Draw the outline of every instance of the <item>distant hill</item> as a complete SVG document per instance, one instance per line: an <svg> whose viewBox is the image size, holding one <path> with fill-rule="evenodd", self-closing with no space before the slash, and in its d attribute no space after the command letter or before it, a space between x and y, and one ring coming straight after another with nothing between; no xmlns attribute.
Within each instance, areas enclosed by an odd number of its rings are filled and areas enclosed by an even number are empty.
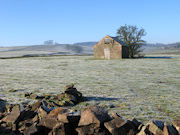
<svg viewBox="0 0 180 135"><path fill-rule="evenodd" d="M54 45L41 45L23 46L5 47L0 47L0 58L13 57L20 57L25 56L23 57L32 56L45 56L62 55L92 55L93 53L93 47L88 45L81 45L63 44L56 44Z"/></svg>
<svg viewBox="0 0 180 135"><path fill-rule="evenodd" d="M180 55L180 42L176 42L178 43L166 44L159 43L153 44L147 43L147 45L143 45L142 48L144 49L142 53L143 54L150 54L148 55L155 54L169 54Z"/></svg>
<svg viewBox="0 0 180 135"><path fill-rule="evenodd" d="M180 48L180 42L176 42L176 43L167 44L159 43L148 43L145 45L142 46L144 47L147 48L145 47L152 48L157 48L155 49L159 48L163 48L162 47L169 49L176 48ZM80 42L72 44L74 45L85 46L89 46L87 45L92 46L93 46L99 42L91 41L89 42Z"/></svg>
<svg viewBox="0 0 180 135"><path fill-rule="evenodd" d="M74 45L78 45L82 46L86 45L93 46L99 42L93 42L89 41L91 42L82 42L72 44Z"/></svg>
<svg viewBox="0 0 180 135"><path fill-rule="evenodd" d="M170 48L180 48L180 42L175 42L177 43L168 44L166 45Z"/></svg>
<svg viewBox="0 0 180 135"><path fill-rule="evenodd" d="M167 50L172 49L170 50L175 49L180 49L180 42L176 42L178 43L165 44L159 43L154 44L150 43L146 43L148 44L141 46L146 50L144 51L155 50L159 49L163 50Z"/></svg>
<svg viewBox="0 0 180 135"><path fill-rule="evenodd" d="M39 45L23 46L5 47L0 47L0 58L8 57L12 57L31 56L43 56L62 55L93 55L93 46L99 42L93 42L89 41L91 42L82 42L71 44L61 44L43 45ZM178 43L166 44L157 43L155 44L147 43L147 45L143 45L142 48L144 49L142 53L146 55L147 54L175 54L180 55L180 42L176 42Z"/></svg>
<svg viewBox="0 0 180 135"><path fill-rule="evenodd" d="M159 43L153 44L147 43L147 46L150 47L161 47L174 48L179 48L180 46L180 42L175 42L177 43L165 44Z"/></svg>

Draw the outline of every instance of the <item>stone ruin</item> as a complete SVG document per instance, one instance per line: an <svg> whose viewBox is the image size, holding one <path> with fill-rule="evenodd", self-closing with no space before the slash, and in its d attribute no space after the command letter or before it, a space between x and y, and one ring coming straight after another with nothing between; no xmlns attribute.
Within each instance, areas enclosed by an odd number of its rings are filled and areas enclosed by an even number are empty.
<svg viewBox="0 0 180 135"><path fill-rule="evenodd" d="M40 100L30 105L21 105L17 104L11 105L6 105L3 110L1 107L0 114L0 134L19 135L81 135L178 135L180 132L180 120L174 120L171 125L165 122L156 120L149 123L145 125L134 118L126 120L114 112L110 116L107 109L101 106L95 105L91 105L81 110L81 112L74 111L62 106L76 104L86 99L79 93L73 85L66 87L65 93L60 94L54 96L50 95L46 97L44 96L39 97L28 93L25 94L24 97L32 98L33 97ZM65 96L68 100L61 106L60 102Z"/></svg>

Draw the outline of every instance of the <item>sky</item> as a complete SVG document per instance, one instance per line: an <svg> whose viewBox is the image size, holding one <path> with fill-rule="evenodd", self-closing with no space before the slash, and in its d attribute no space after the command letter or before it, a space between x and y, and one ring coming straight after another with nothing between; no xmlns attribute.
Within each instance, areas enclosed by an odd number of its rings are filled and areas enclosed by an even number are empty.
<svg viewBox="0 0 180 135"><path fill-rule="evenodd" d="M32 45L42 44L48 40L52 40L55 42L62 44L72 44L78 42L98 41L102 39L105 35L116 36L117 29L126 24L129 25L134 25L139 28L143 28L147 33L146 37L141 38L150 43L162 43L166 44L171 43L180 42L180 0L0 0L0 46L9 46Z"/></svg>

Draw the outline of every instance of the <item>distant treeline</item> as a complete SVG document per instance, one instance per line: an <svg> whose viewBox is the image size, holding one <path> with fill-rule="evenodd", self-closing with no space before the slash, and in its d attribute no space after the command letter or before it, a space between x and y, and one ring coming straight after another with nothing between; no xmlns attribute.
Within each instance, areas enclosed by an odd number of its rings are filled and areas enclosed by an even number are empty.
<svg viewBox="0 0 180 135"><path fill-rule="evenodd" d="M180 42L176 42L178 43L167 44L168 47L179 48L180 48Z"/></svg>
<svg viewBox="0 0 180 135"><path fill-rule="evenodd" d="M80 53L83 52L83 47L75 45L66 45L65 47L68 51L72 51L76 53Z"/></svg>
<svg viewBox="0 0 180 135"><path fill-rule="evenodd" d="M53 45L53 43L54 45L53 40L48 40L43 42L45 43L43 44L48 45Z"/></svg>
<svg viewBox="0 0 180 135"><path fill-rule="evenodd" d="M146 47L161 47L174 48L180 48L180 42L176 42L176 43L167 44L159 43L154 44L148 43L147 42Z"/></svg>
<svg viewBox="0 0 180 135"><path fill-rule="evenodd" d="M95 42L91 41L89 42L84 42L74 43L73 45L69 45L69 43L66 47L66 49L70 51L70 50L75 52L78 53L83 51L83 48L80 46L93 46L99 42ZM160 48L164 47L168 49L175 48L180 48L180 42L176 42L176 43L165 44L161 43L148 43L144 46L143 44L143 47L147 47ZM48 40L43 43L46 45L63 45L65 44L60 44L56 42L54 44L53 40Z"/></svg>
<svg viewBox="0 0 180 135"><path fill-rule="evenodd" d="M94 42L90 41L92 42L84 42L74 43L74 45L91 45L89 46L97 44L99 42Z"/></svg>

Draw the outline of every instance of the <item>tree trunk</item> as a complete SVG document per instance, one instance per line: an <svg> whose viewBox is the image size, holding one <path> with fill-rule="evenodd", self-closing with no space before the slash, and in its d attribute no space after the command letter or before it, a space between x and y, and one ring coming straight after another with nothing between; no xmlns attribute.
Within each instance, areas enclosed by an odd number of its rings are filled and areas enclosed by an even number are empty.
<svg viewBox="0 0 180 135"><path fill-rule="evenodd" d="M134 57L132 48L130 46L129 48L129 58L133 58Z"/></svg>

